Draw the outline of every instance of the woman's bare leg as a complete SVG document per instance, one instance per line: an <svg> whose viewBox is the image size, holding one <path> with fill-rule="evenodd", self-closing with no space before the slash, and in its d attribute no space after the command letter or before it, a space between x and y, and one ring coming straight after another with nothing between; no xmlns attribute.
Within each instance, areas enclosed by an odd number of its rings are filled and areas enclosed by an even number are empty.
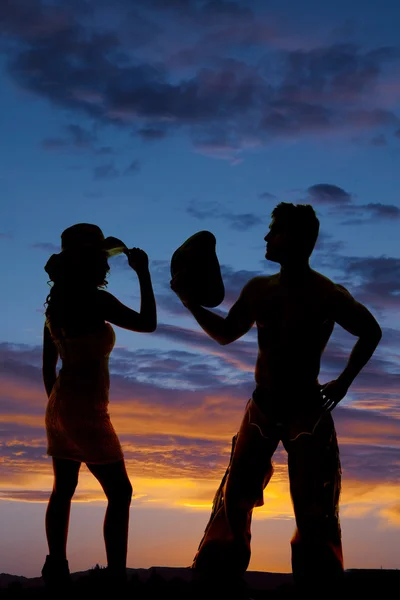
<svg viewBox="0 0 400 600"><path fill-rule="evenodd" d="M124 461L122 460L114 463L98 465L99 464L87 464L89 469L99 482L103 489L108 500L108 504L105 516L104 525L104 536L108 567L110 572L123 575L126 569L130 505L132 496L132 487L126 469Z"/></svg>
<svg viewBox="0 0 400 600"><path fill-rule="evenodd" d="M70 513L71 501L77 485L80 466L80 462L64 459L53 458L54 484L46 512L45 522L47 539L49 550L49 555L55 559L66 559L66 552Z"/></svg>

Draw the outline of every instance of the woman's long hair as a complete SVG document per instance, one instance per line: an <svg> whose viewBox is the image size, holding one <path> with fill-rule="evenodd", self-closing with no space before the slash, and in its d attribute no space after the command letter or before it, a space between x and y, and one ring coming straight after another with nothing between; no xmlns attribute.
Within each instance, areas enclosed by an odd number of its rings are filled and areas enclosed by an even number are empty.
<svg viewBox="0 0 400 600"><path fill-rule="evenodd" d="M94 316L96 311L96 294L98 289L107 286L106 277L109 271L107 256L103 251L91 248L85 248L84 250L74 251L70 250L52 255L45 266L45 270L49 276L50 291L46 298L45 307L46 320L53 337L58 338L63 337L63 331L64 327L86 319L85 316Z"/></svg>

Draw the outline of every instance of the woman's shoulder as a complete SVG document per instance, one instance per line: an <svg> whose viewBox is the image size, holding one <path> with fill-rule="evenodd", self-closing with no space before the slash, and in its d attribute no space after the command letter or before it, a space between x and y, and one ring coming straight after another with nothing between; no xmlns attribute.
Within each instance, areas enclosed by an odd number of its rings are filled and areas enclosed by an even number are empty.
<svg viewBox="0 0 400 600"><path fill-rule="evenodd" d="M110 306L112 306L118 301L116 297L105 289L98 289L96 293L96 309L99 315L106 321Z"/></svg>

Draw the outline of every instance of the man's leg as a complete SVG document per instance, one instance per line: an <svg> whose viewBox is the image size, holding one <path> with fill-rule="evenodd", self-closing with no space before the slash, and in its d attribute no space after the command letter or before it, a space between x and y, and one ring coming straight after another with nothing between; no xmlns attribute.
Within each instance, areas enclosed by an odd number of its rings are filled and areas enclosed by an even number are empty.
<svg viewBox="0 0 400 600"><path fill-rule="evenodd" d="M225 485L230 469L237 438L236 434L232 439L231 452L228 466L219 486L214 496L211 514L198 548L198 550L194 558L192 567L196 569L197 563L197 559L200 553L200 548L202 551L200 561L203 561L204 550L203 546L205 541L209 542L214 536L221 537L221 533L220 529L226 522L225 516L224 495Z"/></svg>
<svg viewBox="0 0 400 600"><path fill-rule="evenodd" d="M341 468L335 428L331 414L327 413L320 421L312 435L303 434L293 441L284 442L288 453L288 462L291 494L295 513L297 528L291 541L292 551L292 566L295 584L304 592L314 591L321 593L327 591L331 594L342 585L343 575L343 560L339 514L339 501L341 485Z"/></svg>
<svg viewBox="0 0 400 600"><path fill-rule="evenodd" d="M277 438L265 437L262 432L262 416L252 400L247 406L239 433L234 437L230 463L215 497L212 514L193 564L197 576L209 578L217 577L226 581L240 581L247 569L250 559L251 523L253 508L263 504L263 491L273 473L271 458L279 442Z"/></svg>

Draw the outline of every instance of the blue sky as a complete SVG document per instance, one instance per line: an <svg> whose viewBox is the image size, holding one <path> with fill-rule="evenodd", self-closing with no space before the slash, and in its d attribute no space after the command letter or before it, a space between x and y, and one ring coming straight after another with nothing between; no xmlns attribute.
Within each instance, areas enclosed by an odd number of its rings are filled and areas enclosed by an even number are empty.
<svg viewBox="0 0 400 600"><path fill-rule="evenodd" d="M0 233L3 279L0 328L0 522L6 534L0 544L0 570L35 576L45 552L44 513L51 484L51 465L45 454L44 412L46 401L40 370L44 302L48 289L44 268L48 255L59 250L61 230L78 221L96 222L105 232L147 251L157 300L159 326L154 334L136 334L117 329L117 344L111 359L111 413L126 452L128 470L137 493L132 506L132 534L143 549L131 548L129 566L189 564L205 527L215 487L224 471L233 435L252 387L256 345L254 329L231 346L222 348L206 337L169 289L169 262L174 250L190 235L204 228L214 232L227 295L219 310L226 311L250 276L275 272L276 265L264 261L264 240L273 207L280 201L312 203L320 219L321 233L311 266L344 285L376 315L385 333L377 352L335 412L343 463L342 517L346 566L399 567L399 462L400 259L399 240L400 206L400 56L398 42L400 9L395 1L322 3L313 0L256 2L173 0L56 0L9 0L0 5L0 86L1 92ZM252 568L290 571L289 540L293 526L283 451L277 453L277 475L255 520ZM72 566L77 570L105 560L101 540L102 496L97 483L83 471L73 515L72 532L87 524L86 546L77 534L71 533ZM137 280L122 256L112 259L108 290L135 309L139 303ZM322 363L321 382L337 376L355 339L336 329ZM23 562L20 555L21 523L31 522L31 534ZM272 535L277 555L265 548ZM179 551L171 554L171 542L180 539ZM16 510L22 517L9 527Z"/></svg>

